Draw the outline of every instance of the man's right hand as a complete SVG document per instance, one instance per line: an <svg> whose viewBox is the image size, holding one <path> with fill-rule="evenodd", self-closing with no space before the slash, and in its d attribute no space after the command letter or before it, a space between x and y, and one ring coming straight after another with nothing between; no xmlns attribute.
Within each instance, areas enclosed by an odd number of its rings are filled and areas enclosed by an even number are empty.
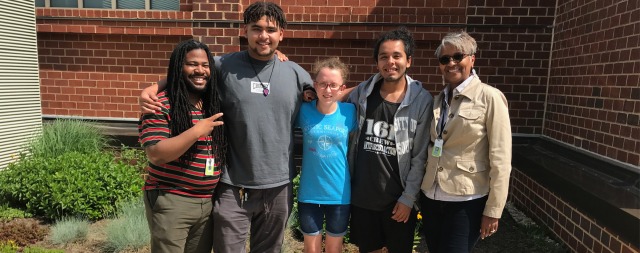
<svg viewBox="0 0 640 253"><path fill-rule="evenodd" d="M151 85L142 91L139 99L139 103L141 110L142 114L152 114L156 112L161 112L162 103L158 102L158 99L156 95L158 90L158 85Z"/></svg>
<svg viewBox="0 0 640 253"><path fill-rule="evenodd" d="M209 135L212 131L214 127L219 126L225 124L221 121L216 121L216 118L217 119L223 115L223 113L219 113L207 118L203 119L199 121L196 124L193 128L193 131L197 134L199 138L203 138Z"/></svg>

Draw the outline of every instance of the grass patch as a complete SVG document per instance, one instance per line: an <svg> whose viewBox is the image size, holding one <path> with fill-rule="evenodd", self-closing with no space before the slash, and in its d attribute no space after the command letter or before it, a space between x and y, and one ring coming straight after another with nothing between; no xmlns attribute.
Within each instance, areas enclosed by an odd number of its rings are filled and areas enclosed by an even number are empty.
<svg viewBox="0 0 640 253"><path fill-rule="evenodd" d="M34 157L50 158L54 158L66 153L76 152L85 153L101 152L106 147L111 139L101 133L94 123L79 120L65 119L58 119L44 126L41 133L35 136L29 141L26 149L29 154Z"/></svg>
<svg viewBox="0 0 640 253"><path fill-rule="evenodd" d="M563 248L563 246L557 242L551 239L552 233L545 227L539 226L535 224L531 225L525 225L520 227L525 233L533 239L534 244L534 248L541 250L542 252L557 253L563 253L567 252L567 249Z"/></svg>
<svg viewBox="0 0 640 253"><path fill-rule="evenodd" d="M16 218L29 218L33 215L23 210L10 207L7 202L6 204L0 205L0 222L4 221L8 221L13 219Z"/></svg>
<svg viewBox="0 0 640 253"><path fill-rule="evenodd" d="M507 202L505 208L509 213L518 225L518 228L531 238L534 244L534 250L540 250L540 252L559 253L567 252L567 249L561 244L550 238L555 238L552 233L548 228L544 226L540 226L537 224L523 212L516 207L513 202Z"/></svg>
<svg viewBox="0 0 640 253"><path fill-rule="evenodd" d="M84 240L88 233L89 222L85 219L76 217L68 217L57 221L55 225L51 229L51 239L54 244L67 244L74 241L80 240Z"/></svg>
<svg viewBox="0 0 640 253"><path fill-rule="evenodd" d="M51 249L44 249L40 247L35 246L33 247L27 247L21 248L17 246L15 242L11 241L9 241L5 243L0 243L0 253L14 253L18 252L29 253L65 253L65 251L63 250Z"/></svg>
<svg viewBox="0 0 640 253"><path fill-rule="evenodd" d="M22 252L23 253L65 253L65 251L64 250L54 249L45 249L38 247L25 247Z"/></svg>
<svg viewBox="0 0 640 253"><path fill-rule="evenodd" d="M119 207L117 217L105 225L105 234L107 238L105 245L105 250L111 252L120 252L126 250L137 250L149 245L150 241L150 233L145 214L145 208L143 199L139 198L136 200L122 203Z"/></svg>

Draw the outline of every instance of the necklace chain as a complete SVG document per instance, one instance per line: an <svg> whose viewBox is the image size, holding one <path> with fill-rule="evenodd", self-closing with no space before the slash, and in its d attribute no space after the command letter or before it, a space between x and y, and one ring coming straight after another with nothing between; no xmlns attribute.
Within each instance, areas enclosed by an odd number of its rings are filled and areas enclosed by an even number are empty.
<svg viewBox="0 0 640 253"><path fill-rule="evenodd" d="M247 51L247 56L250 63L255 74L261 85L263 89L263 93L265 97L269 94L270 91L269 90L266 86L261 80L253 64L248 52ZM268 82L270 85L270 81L272 77L273 71L275 67L276 62L274 61Z"/></svg>

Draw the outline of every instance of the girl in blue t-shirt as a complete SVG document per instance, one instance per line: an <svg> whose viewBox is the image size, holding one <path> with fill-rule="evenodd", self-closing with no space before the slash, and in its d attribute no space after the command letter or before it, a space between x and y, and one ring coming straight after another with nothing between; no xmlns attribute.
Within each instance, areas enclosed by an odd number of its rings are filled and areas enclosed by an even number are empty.
<svg viewBox="0 0 640 253"><path fill-rule="evenodd" d="M345 89L344 83L348 74L348 67L336 57L316 62L314 69L316 79L314 85L319 98L309 103L303 103L295 123L296 127L300 127L303 132L303 153L302 170L298 195L298 205L300 229L304 236L304 252L322 252L322 238L323 220L326 219L326 233L325 248L326 252L342 252L343 236L347 233L350 211L351 182L347 157L349 139L356 128L357 117L354 105L337 101Z"/></svg>

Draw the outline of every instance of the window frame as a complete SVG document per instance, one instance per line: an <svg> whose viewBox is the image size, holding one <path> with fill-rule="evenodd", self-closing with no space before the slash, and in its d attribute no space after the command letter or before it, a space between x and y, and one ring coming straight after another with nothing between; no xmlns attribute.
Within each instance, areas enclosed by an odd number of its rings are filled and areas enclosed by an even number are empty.
<svg viewBox="0 0 640 253"><path fill-rule="evenodd" d="M44 0L45 2L45 6L43 7L37 7L39 8L43 8L64 9L77 9L98 10L124 10L153 11L153 9L151 9L151 0L144 0L145 2L145 9L117 9L116 7L117 0L111 0L111 7L110 9L106 8L84 8L84 3L83 5L84 0L77 0L78 4L78 7L51 7L50 4L51 0ZM159 11L175 11L173 10L156 10Z"/></svg>

